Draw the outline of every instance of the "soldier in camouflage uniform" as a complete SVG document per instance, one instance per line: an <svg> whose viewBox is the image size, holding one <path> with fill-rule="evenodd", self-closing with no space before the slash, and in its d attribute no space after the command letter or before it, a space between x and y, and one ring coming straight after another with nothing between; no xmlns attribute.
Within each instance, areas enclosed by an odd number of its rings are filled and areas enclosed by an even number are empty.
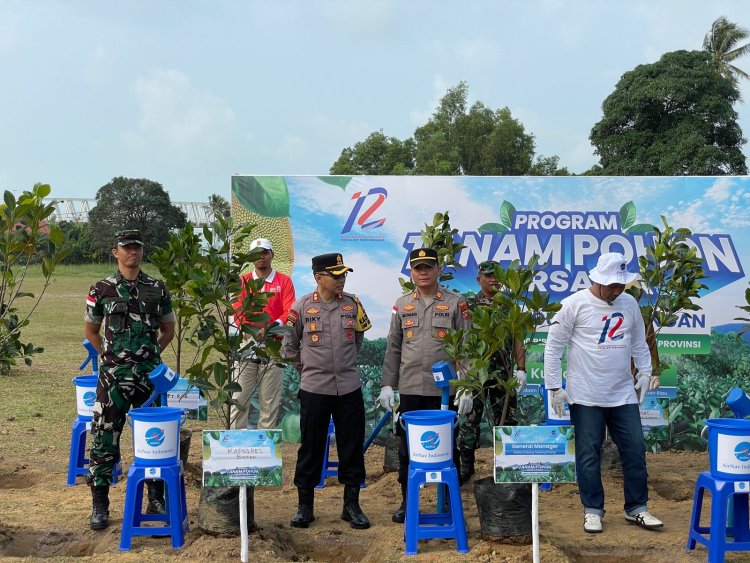
<svg viewBox="0 0 750 563"><path fill-rule="evenodd" d="M120 438L128 410L141 405L149 398L153 391L148 375L161 361L160 353L171 341L174 335L175 316L172 309L171 298L162 281L154 279L140 270L143 257L143 240L139 230L117 232L116 243L112 252L118 263L118 272L94 284L88 293L83 335L98 349L101 359L91 432L90 469L87 481L92 490L93 508L90 525L93 530L103 529L108 526L108 495L114 465L120 457ZM148 513L164 513L163 481L148 481ZM104 337L99 333L104 324Z"/></svg>
<svg viewBox="0 0 750 563"><path fill-rule="evenodd" d="M314 488L319 481L323 466L329 422L332 417L335 427L337 452L339 460L338 479L344 486L344 504L341 517L357 530L371 527L369 521L359 506L360 487L366 478L363 449L365 434L365 412L357 361L357 355L364 338L364 332L372 326L357 296L343 292L346 276L352 269L344 265L341 254L330 253L312 257L312 268L317 286L315 291L298 299L289 310L287 324L290 330L284 337L283 346L284 354L301 375L299 392L301 441L295 470L294 483L298 490L299 506L291 521L292 527L307 528L314 519Z"/></svg>
<svg viewBox="0 0 750 563"><path fill-rule="evenodd" d="M480 427L485 404L478 396L474 399L473 408L459 428L458 441L461 463L460 467L462 482L467 482L474 473L475 451L480 445ZM517 368L515 375L519 381L517 391L522 390L526 383L525 362L525 350L522 342L515 342L515 350L507 349L496 353L491 359L489 369L500 371L503 379L507 381L513 373L514 357ZM487 261L479 263L477 281L481 290L467 298L470 310L474 310L478 307L491 305L493 297L498 290L498 285L493 272L497 262ZM486 406L490 409L493 425L499 425L506 393L502 387L496 386L496 380L487 380L485 391ZM517 393L510 398L504 425L516 425Z"/></svg>

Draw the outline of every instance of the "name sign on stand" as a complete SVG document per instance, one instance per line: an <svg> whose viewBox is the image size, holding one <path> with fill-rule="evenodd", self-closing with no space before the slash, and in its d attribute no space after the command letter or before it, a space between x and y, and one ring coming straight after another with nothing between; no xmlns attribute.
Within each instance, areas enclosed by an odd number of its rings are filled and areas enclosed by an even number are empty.
<svg viewBox="0 0 750 563"><path fill-rule="evenodd" d="M189 385L188 378L180 378L171 390L167 392L167 402L170 407L175 407L183 409L189 419L204 421L208 420L207 411L208 413L207 402L201 393L198 387Z"/></svg>
<svg viewBox="0 0 750 563"><path fill-rule="evenodd" d="M281 430L203 430L203 486L211 487L222 486L282 486L282 449Z"/></svg>
<svg viewBox="0 0 750 563"><path fill-rule="evenodd" d="M495 476L495 483L568 483L576 481L574 429L572 425L556 425L554 426L500 426L494 428Z"/></svg>

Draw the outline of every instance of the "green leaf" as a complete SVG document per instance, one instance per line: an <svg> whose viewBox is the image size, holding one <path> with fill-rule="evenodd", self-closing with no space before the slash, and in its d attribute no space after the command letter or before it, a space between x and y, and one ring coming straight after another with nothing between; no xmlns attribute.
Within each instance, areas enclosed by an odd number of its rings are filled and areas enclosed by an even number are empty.
<svg viewBox="0 0 750 563"><path fill-rule="evenodd" d="M636 224L632 226L625 231L627 234L644 233L652 233L654 229L654 225L648 224L643 223L641 224Z"/></svg>
<svg viewBox="0 0 750 563"><path fill-rule="evenodd" d="M621 230L626 233L630 227L634 225L636 217L636 209L634 204L631 200L622 206L620 210L620 216Z"/></svg>
<svg viewBox="0 0 750 563"><path fill-rule="evenodd" d="M345 191L347 186L351 180L351 176L319 176L318 179L325 183L338 187Z"/></svg>
<svg viewBox="0 0 750 563"><path fill-rule="evenodd" d="M289 210L290 206L288 190L285 179L279 176L233 176L231 189L233 194L245 208L260 215L268 217L289 217Z"/></svg>
<svg viewBox="0 0 750 563"><path fill-rule="evenodd" d="M509 231L506 227L500 224L496 223L485 223L478 228L478 232L492 232L503 233Z"/></svg>
<svg viewBox="0 0 750 563"><path fill-rule="evenodd" d="M499 214L501 223L508 229L512 229L513 223L513 218L516 212L515 207L509 202L504 200L501 205Z"/></svg>

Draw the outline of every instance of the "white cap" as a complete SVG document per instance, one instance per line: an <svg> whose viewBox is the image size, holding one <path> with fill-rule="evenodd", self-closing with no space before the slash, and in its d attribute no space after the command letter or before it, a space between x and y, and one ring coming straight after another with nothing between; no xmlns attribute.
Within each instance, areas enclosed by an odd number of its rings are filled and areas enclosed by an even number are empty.
<svg viewBox="0 0 750 563"><path fill-rule="evenodd" d="M258 248L269 250L273 250L272 243L267 239L263 238L259 238L254 240L250 244L250 250Z"/></svg>
<svg viewBox="0 0 750 563"><path fill-rule="evenodd" d="M613 284L619 284L626 285L636 279L640 274L627 271L627 264L623 254L613 252L602 254L599 258L596 267L589 272L589 277L591 281L605 286Z"/></svg>

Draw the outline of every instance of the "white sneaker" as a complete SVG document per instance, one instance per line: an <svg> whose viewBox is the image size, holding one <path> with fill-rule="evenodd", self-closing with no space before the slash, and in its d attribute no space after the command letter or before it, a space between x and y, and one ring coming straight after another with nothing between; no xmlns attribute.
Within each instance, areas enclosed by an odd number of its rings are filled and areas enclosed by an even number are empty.
<svg viewBox="0 0 750 563"><path fill-rule="evenodd" d="M584 531L588 533L600 533L603 531L602 522L602 518L600 515L591 513L584 513Z"/></svg>
<svg viewBox="0 0 750 563"><path fill-rule="evenodd" d="M647 509L634 515L625 514L625 519L629 522L650 530L658 529L663 527L663 522L651 514Z"/></svg>

